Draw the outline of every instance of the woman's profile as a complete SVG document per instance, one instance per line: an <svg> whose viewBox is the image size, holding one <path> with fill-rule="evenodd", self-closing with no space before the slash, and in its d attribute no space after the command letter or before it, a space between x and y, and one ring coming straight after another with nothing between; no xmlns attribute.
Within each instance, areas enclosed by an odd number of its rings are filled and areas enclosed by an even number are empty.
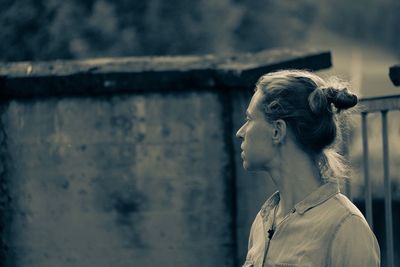
<svg viewBox="0 0 400 267"><path fill-rule="evenodd" d="M326 81L311 72L298 70L283 70L264 75L257 82L255 91L246 112L246 121L236 134L241 140L243 167L250 171L266 171L278 189L264 204L254 220L250 232L247 256L243 266L335 266L339 267L352 266L380 266L380 251L376 238L362 214L352 202L339 191L338 180L347 175L347 169L340 155L334 151L334 145L341 137L341 127L336 116L358 104L357 96L351 93L344 84L332 79Z"/></svg>

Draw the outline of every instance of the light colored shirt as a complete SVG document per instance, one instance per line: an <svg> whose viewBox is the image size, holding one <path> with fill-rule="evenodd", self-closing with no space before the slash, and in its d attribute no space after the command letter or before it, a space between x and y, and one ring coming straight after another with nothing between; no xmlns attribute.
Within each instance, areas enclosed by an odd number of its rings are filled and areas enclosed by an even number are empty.
<svg viewBox="0 0 400 267"><path fill-rule="evenodd" d="M340 193L337 183L328 182L317 189L296 205L288 215L276 226L275 231L271 239L268 238L268 231L272 228L274 208L279 202L279 192L274 193L264 204L255 219L252 225L249 238L248 251L244 267L265 267L274 266L299 267L308 266L351 267L380 266L380 250L376 238L362 214L358 209L347 197Z"/></svg>

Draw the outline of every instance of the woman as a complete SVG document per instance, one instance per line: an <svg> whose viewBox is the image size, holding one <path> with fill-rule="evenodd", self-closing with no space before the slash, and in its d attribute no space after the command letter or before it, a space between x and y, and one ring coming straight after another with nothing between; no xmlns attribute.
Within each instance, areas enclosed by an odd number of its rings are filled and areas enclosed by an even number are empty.
<svg viewBox="0 0 400 267"><path fill-rule="evenodd" d="M265 203L256 217L251 227L247 257L243 266L356 266L380 266L379 246L375 237L362 214L350 200L339 192L338 180L346 175L346 169L338 153L334 152L333 144L340 138L340 126L335 115L357 104L357 97L335 80L325 81L313 73L295 70L285 70L263 75L257 83L255 91L247 110L247 120L235 135L242 139L241 149L244 169L251 171L266 171L278 189Z"/></svg>

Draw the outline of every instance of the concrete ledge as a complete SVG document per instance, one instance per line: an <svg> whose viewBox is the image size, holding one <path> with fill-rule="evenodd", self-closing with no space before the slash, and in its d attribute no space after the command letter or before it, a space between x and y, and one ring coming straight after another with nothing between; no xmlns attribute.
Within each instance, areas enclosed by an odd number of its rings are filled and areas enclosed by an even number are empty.
<svg viewBox="0 0 400 267"><path fill-rule="evenodd" d="M395 86L400 86L400 65L394 65L389 68L389 76L392 82Z"/></svg>
<svg viewBox="0 0 400 267"><path fill-rule="evenodd" d="M265 73L284 68L298 68L312 70L319 70L331 67L331 56L330 51L279 49L277 50L269 50L256 53L237 54L229 56L206 55L202 56L150 57L106 58L99 59L39 62L20 62L0 64L0 98L9 99L39 97L62 96L97 95L134 92L157 91L196 90L235 89L246 87L252 87L259 76Z"/></svg>

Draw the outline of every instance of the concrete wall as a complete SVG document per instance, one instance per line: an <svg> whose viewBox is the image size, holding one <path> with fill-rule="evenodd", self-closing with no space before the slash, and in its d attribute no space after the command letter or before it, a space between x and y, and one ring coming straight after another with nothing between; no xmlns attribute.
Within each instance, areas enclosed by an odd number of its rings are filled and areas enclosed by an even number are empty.
<svg viewBox="0 0 400 267"><path fill-rule="evenodd" d="M263 202L276 190L264 173L248 173L243 170L240 155L240 142L234 135L243 122L256 79L262 74L281 68L306 68L316 70L330 66L330 52L320 53L282 50L232 56L224 58L211 56L105 59L83 61L34 63L30 62L0 64L0 219L0 265L17 267L56 266L241 266L246 256L249 231L252 222Z"/></svg>
<svg viewBox="0 0 400 267"><path fill-rule="evenodd" d="M13 256L7 258L10 266L233 266L232 220L227 177L224 172L229 159L224 146L224 129L220 103L216 93L180 93L179 95L167 94L155 94L109 97L100 99L84 98L72 98L10 102L1 117L4 129L8 155L7 173L8 193L11 199L12 221L9 240L5 240Z"/></svg>

